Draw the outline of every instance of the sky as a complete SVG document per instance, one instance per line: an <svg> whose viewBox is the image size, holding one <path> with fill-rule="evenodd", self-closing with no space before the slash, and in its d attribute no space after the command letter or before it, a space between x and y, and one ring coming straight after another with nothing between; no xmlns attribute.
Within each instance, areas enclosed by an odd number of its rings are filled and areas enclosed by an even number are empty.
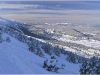
<svg viewBox="0 0 100 75"><path fill-rule="evenodd" d="M100 1L100 0L0 0L1 1Z"/></svg>
<svg viewBox="0 0 100 75"><path fill-rule="evenodd" d="M69 23L82 24L95 24L99 25L100 23L100 2L98 1L26 1L22 2L18 1L4 1L4 0L0 2L0 16L8 19L13 19L19 22L26 23L48 23L46 22L51 23L67 23L65 22Z"/></svg>

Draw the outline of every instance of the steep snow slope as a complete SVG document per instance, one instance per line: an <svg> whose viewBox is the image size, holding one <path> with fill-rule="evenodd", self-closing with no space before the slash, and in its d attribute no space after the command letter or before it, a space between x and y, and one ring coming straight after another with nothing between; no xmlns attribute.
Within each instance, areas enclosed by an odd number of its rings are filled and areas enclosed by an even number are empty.
<svg viewBox="0 0 100 75"><path fill-rule="evenodd" d="M57 72L50 72L43 68L43 64L44 60L50 58L50 56L46 54L45 55L44 57L40 57L29 51L28 50L28 46L24 43L20 42L16 39L12 37L11 37L5 33L3 33L2 36L4 41L1 43L0 44L0 74L54 74ZM80 65L81 64L77 64L69 63L69 62L65 60L65 56L63 55L59 56L61 57L57 57L57 58L60 62L59 61L57 65L60 65L60 63L64 63L65 64L65 68L58 71L58 73L62 74L79 73ZM6 39L8 37L10 38L10 42L7 42Z"/></svg>
<svg viewBox="0 0 100 75"><path fill-rule="evenodd" d="M9 36L11 40L11 42L5 42L5 41L2 43L0 43L0 67L1 65L0 69L0 73L8 73L6 74L11 73L50 73L48 72L44 69L42 67L42 63L40 62L43 62L43 58L39 57L40 56L35 55L32 53L28 51L28 48L26 44L20 42L13 38L12 38ZM5 40L8 36L7 34L3 34L3 39Z"/></svg>

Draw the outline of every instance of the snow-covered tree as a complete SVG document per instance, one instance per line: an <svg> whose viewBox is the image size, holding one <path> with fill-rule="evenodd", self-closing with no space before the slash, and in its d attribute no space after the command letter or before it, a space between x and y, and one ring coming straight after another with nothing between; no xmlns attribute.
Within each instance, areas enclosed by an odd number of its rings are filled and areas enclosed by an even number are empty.
<svg viewBox="0 0 100 75"><path fill-rule="evenodd" d="M4 42L3 41L1 34L0 37L0 43Z"/></svg>
<svg viewBox="0 0 100 75"><path fill-rule="evenodd" d="M34 44L30 44L28 49L30 50L28 51L34 52L35 50Z"/></svg>
<svg viewBox="0 0 100 75"><path fill-rule="evenodd" d="M56 72L58 72L59 69L64 69L65 65L60 63L59 65L59 61L60 62L56 57L57 56L52 55L50 59L45 60L43 64L43 68L45 68L49 71Z"/></svg>
<svg viewBox="0 0 100 75"><path fill-rule="evenodd" d="M6 42L10 42L11 41L9 37L6 37Z"/></svg>
<svg viewBox="0 0 100 75"><path fill-rule="evenodd" d="M43 55L44 57L44 55L40 47L37 47L36 52L35 50L35 54L36 54L42 57Z"/></svg>
<svg viewBox="0 0 100 75"><path fill-rule="evenodd" d="M95 57L92 57L92 58L82 63L84 64L81 65L80 72L82 74L100 74L100 59Z"/></svg>
<svg viewBox="0 0 100 75"><path fill-rule="evenodd" d="M2 32L0 27L0 43L4 42L3 41L2 36Z"/></svg>
<svg viewBox="0 0 100 75"><path fill-rule="evenodd" d="M55 55L59 56L61 54L59 46L58 46L54 47L54 49Z"/></svg>
<svg viewBox="0 0 100 75"><path fill-rule="evenodd" d="M42 49L43 49L45 53L50 54L51 54L51 45L47 43L46 43L42 45Z"/></svg>

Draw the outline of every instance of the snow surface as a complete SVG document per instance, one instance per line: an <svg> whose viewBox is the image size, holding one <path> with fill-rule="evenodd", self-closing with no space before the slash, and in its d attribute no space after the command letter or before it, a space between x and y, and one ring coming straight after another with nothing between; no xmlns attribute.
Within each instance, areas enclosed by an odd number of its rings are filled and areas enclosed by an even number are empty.
<svg viewBox="0 0 100 75"><path fill-rule="evenodd" d="M10 37L11 41L11 43L5 42L4 41L1 45L0 43L0 67L1 65L0 70L1 75L3 73L5 73L10 74L15 73L19 74L18 73L24 74L35 73L33 74L38 73L49 73L49 72L42 68L42 66L41 62L43 62L43 58L41 58L38 56L28 51L28 48L26 44L20 42L15 39ZM6 36L9 36L5 34L3 36L4 40Z"/></svg>
<svg viewBox="0 0 100 75"><path fill-rule="evenodd" d="M76 40L75 41L76 37L68 35L61 35L63 36L59 38L57 37L53 37L59 41L68 42L80 44L84 45L89 47L98 48L100 49L100 41L99 41L92 39L86 40L88 39Z"/></svg>
<svg viewBox="0 0 100 75"><path fill-rule="evenodd" d="M3 34L2 36L4 41L5 42L1 43L0 44L0 74L56 74L56 72L50 72L43 68L43 63L45 59L49 59L51 57L48 55L46 53L44 57L40 57L29 51L28 50L28 46L24 43L20 42L16 39L4 33ZM69 62L65 60L67 58L63 55L59 55L61 56L56 58L59 59L60 63L59 61L57 65L61 65L59 64L61 63L65 64L65 68L58 71L59 74L79 74L80 64L74 64ZM10 37L11 42L10 40L10 42L6 42L5 39L6 41L6 37Z"/></svg>

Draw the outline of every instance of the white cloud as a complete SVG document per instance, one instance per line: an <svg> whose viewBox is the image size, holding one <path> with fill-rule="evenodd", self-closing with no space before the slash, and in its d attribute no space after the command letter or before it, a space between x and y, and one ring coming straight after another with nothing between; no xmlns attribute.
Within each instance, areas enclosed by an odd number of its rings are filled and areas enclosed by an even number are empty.
<svg viewBox="0 0 100 75"><path fill-rule="evenodd" d="M36 8L40 6L43 7L41 5L37 5L33 4L34 5L22 4L11 4L1 3L0 5L0 9L8 8L9 9L15 8L18 9L31 8Z"/></svg>
<svg viewBox="0 0 100 75"><path fill-rule="evenodd" d="M8 10L7 12L3 11L0 11L0 16L10 19L14 19L20 22L24 22L31 23L36 22L34 23L39 22L66 22L77 23L86 24L84 23L88 24L86 23L93 24L100 24L100 10L73 10L65 9L63 10L59 9L61 10L57 10L41 9L36 9L39 7L44 7L40 5L35 5L31 4L33 5L23 4L8 4L2 3L4 4L0 4L0 9L6 9L4 8L13 9L23 9L21 10L16 11L14 10ZM33 9L28 9L31 8Z"/></svg>

